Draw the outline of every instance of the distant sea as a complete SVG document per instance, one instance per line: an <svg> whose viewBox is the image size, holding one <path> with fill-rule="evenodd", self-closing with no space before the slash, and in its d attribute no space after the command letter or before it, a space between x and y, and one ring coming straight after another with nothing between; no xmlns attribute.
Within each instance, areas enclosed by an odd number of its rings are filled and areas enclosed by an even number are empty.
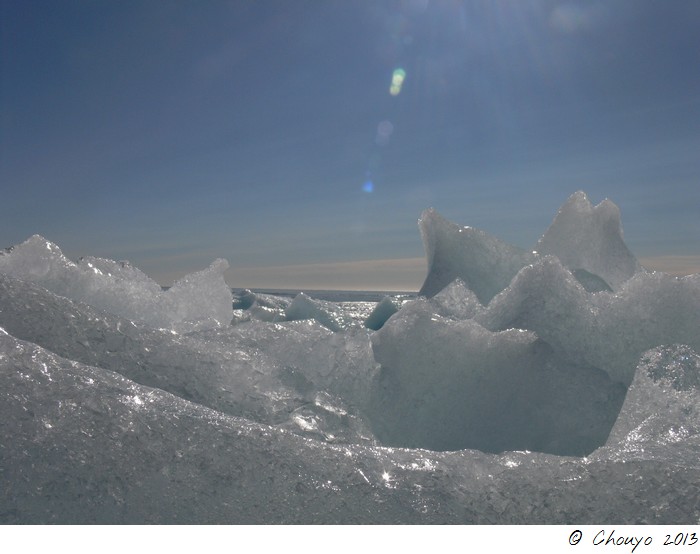
<svg viewBox="0 0 700 554"><path fill-rule="evenodd" d="M237 294L249 290L255 293L272 295L283 297L293 298L302 292L314 299L335 302L379 302L386 296L412 298L417 296L416 292L407 291L403 292L397 291L360 291L354 290L350 291L344 290L311 290L289 289L258 289L232 288L232 293Z"/></svg>

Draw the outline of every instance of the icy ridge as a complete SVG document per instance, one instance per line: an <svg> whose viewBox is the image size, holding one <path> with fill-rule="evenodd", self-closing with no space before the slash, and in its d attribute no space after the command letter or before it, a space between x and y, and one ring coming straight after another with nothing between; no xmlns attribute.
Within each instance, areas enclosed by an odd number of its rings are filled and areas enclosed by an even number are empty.
<svg viewBox="0 0 700 554"><path fill-rule="evenodd" d="M543 255L555 255L589 291L619 290L624 282L643 269L624 243L619 208L608 198L594 208L583 191L578 191L571 196L561 208L550 226L532 251L526 251L506 243L482 230L460 226L448 221L431 208L423 212L418 222L428 262L428 274L420 291L421 295L431 297L457 278L461 279L485 305L497 294L508 286L513 278L522 268L535 262Z"/></svg>
<svg viewBox="0 0 700 554"><path fill-rule="evenodd" d="M153 327L172 329L178 332L186 332L230 324L232 317L232 294L224 279L224 272L228 267L228 261L218 258L206 269L186 276L178 281L168 291L162 291L159 285L127 262L118 262L92 257L84 257L76 264L66 258L58 246L38 235L34 236L0 256L0 272L21 279L30 280L60 295L88 304L112 314Z"/></svg>
<svg viewBox="0 0 700 554"><path fill-rule="evenodd" d="M368 335L335 336L315 322L291 322L272 327L257 321L244 326L219 328L183 335L139 325L54 294L33 283L16 279L0 274L0 325L16 337L33 342L63 357L116 372L141 384L158 388L227 414L240 416L332 441L373 441L373 435L352 408L345 405L338 395L357 403L367 392L356 380L363 376L359 368L374 369ZM335 422L337 416L323 406L338 405L347 414L342 422ZM331 393L334 397L319 403L318 395ZM314 421L312 430L305 422ZM339 359L331 364L332 356Z"/></svg>

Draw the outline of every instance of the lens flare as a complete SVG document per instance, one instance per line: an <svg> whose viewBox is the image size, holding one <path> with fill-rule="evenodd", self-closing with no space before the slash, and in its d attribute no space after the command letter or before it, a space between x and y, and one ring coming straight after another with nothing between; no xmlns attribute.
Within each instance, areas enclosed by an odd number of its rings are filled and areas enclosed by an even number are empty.
<svg viewBox="0 0 700 554"><path fill-rule="evenodd" d="M394 128L391 122L386 119L378 124L376 137L375 140L376 144L383 146L387 144L393 132Z"/></svg>
<svg viewBox="0 0 700 554"><path fill-rule="evenodd" d="M374 186L372 181L371 180L367 180L364 184L362 188L364 192L368 193L372 193L374 189Z"/></svg>
<svg viewBox="0 0 700 554"><path fill-rule="evenodd" d="M398 68L393 71L390 89L390 94L393 96L397 96L401 91L404 81L406 77L406 72L402 68Z"/></svg>

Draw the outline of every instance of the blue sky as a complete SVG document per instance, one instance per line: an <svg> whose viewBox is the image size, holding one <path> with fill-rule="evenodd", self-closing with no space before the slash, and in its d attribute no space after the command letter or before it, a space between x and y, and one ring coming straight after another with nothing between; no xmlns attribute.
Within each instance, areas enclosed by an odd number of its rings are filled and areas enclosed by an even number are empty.
<svg viewBox="0 0 700 554"><path fill-rule="evenodd" d="M531 248L568 195L584 189L595 204L608 196L621 207L626 241L636 256L678 271L700 268L700 2L633 0L584 1L330 0L136 1L0 0L1 49L0 54L0 247L15 244L38 232L58 244L69 258L90 255L129 260L164 285L223 256L232 264L226 279L232 287L418 289L426 272L416 219L430 206L455 222L482 228L515 245ZM389 92L397 68L406 74L399 91Z"/></svg>

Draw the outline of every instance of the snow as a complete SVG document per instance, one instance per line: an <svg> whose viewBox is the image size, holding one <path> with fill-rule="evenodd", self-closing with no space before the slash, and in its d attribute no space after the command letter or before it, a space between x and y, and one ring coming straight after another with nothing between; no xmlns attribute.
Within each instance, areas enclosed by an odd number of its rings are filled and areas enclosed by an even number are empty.
<svg viewBox="0 0 700 554"><path fill-rule="evenodd" d="M36 235L0 257L0 480L3 492L1 523L450 523L645 524L698 524L700 510L700 274L681 278L642 270L622 240L619 210L610 200L593 207L582 192L569 199L533 251L519 249L476 229L458 226L428 209L419 220L430 268L420 297L387 296L372 307L300 294L293 299L244 290L233 296L223 281L224 259L181 280L166 292L130 263L87 257L73 264L54 244Z"/></svg>

